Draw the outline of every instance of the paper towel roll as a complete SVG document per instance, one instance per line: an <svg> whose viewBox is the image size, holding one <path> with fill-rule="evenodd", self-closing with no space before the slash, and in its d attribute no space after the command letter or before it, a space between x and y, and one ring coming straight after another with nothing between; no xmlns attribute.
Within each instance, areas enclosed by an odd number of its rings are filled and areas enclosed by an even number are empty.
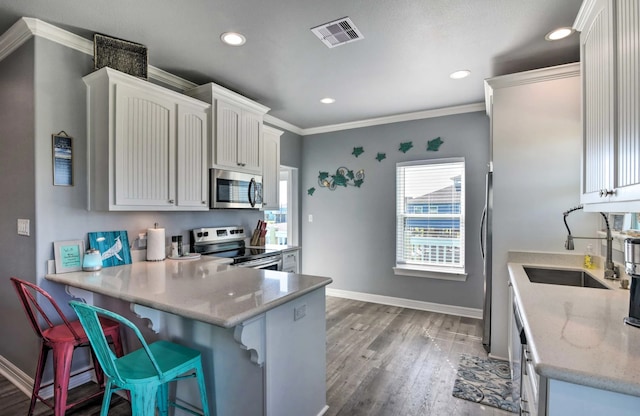
<svg viewBox="0 0 640 416"><path fill-rule="evenodd" d="M165 228L151 228L147 230L147 255L146 257L147 261L159 261L164 260L166 255L165 244Z"/></svg>

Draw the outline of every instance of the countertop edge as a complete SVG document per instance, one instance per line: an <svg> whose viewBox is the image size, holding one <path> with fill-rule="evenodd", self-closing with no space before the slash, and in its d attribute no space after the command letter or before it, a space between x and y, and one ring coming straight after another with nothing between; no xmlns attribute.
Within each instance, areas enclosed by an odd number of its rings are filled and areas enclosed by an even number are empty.
<svg viewBox="0 0 640 416"><path fill-rule="evenodd" d="M540 346L536 344L535 335L532 330L532 326L523 301L519 280L516 274L524 273L523 266L537 266L544 265L565 268L583 268L570 259L568 262L558 262L545 260L544 264L535 260L529 261L514 255L508 262L509 281L514 289L514 295L522 315L523 325L528 336L528 345L533 357L535 370L541 376L584 386L634 396L640 396L640 383L633 382L598 374L587 370L583 371L573 368L554 365L541 359ZM595 271L595 275L600 275L601 269ZM611 287L616 283L607 281ZM546 258L547 253L543 253ZM593 273L594 269L589 271Z"/></svg>
<svg viewBox="0 0 640 416"><path fill-rule="evenodd" d="M274 308L304 295L332 283L334 279L327 277L323 277L326 279L313 285L277 299L265 305L259 306L252 310L244 313L239 314L230 319L224 320L220 319L216 319L206 314L200 314L175 308L163 303L159 303L143 299L137 299L131 296L120 294L116 297L113 293L95 286L87 285L80 283L73 285L73 287L102 295L111 297L138 305L149 307L161 311L219 326L225 328L231 328L243 322L268 311ZM48 274L44 277L50 281L70 286L66 280L57 274Z"/></svg>

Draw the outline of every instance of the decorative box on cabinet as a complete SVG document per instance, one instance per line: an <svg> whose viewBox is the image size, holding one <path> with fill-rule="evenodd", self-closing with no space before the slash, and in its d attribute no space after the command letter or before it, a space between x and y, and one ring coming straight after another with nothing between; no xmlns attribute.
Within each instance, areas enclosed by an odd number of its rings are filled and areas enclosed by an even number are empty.
<svg viewBox="0 0 640 416"><path fill-rule="evenodd" d="M263 116L270 109L214 83L209 83L184 92L188 95L211 104L209 122L209 130L211 136L209 162L211 168L222 168L253 173L262 174L263 166Z"/></svg>
<svg viewBox="0 0 640 416"><path fill-rule="evenodd" d="M279 206L280 154L280 137L284 132L269 126L263 126L263 152L264 156L263 171L263 210L277 210Z"/></svg>
<svg viewBox="0 0 640 416"><path fill-rule="evenodd" d="M83 78L87 86L88 102L88 187L88 206L90 210L132 211L165 210L208 210L207 121L207 112L210 105L109 68L105 67Z"/></svg>
<svg viewBox="0 0 640 416"><path fill-rule="evenodd" d="M637 46L640 42L640 3L636 0L585 0L576 19L575 28L580 31L581 65L583 80L583 165L581 201L587 210L616 211L635 210L627 202L640 200L640 105L640 53Z"/></svg>

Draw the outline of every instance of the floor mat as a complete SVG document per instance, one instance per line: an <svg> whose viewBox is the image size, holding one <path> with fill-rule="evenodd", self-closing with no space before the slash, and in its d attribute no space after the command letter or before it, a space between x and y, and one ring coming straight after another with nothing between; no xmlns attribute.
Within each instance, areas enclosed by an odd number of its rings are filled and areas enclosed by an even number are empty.
<svg viewBox="0 0 640 416"><path fill-rule="evenodd" d="M457 374L452 393L454 397L487 405L515 413L519 412L519 407L517 403L518 395L513 394L509 363L505 361L491 358L484 358L462 354L460 360Z"/></svg>

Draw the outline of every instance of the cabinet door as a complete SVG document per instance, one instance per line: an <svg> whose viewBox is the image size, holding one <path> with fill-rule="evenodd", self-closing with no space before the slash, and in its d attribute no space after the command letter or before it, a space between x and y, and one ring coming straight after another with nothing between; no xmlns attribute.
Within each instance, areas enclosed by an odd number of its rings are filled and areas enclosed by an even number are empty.
<svg viewBox="0 0 640 416"><path fill-rule="evenodd" d="M189 208L193 210L208 210L208 193L207 138L207 115L206 110L199 106L184 104L179 104L178 110L177 165L177 206L185 208Z"/></svg>
<svg viewBox="0 0 640 416"><path fill-rule="evenodd" d="M216 148L215 157L215 164L224 167L236 168L239 166L238 161L238 139L240 132L240 123L242 111L240 107L220 100L216 100L215 144Z"/></svg>
<svg viewBox="0 0 640 416"><path fill-rule="evenodd" d="M615 93L614 70L614 29L612 5L608 0L599 0L594 7L593 17L586 29L581 34L581 55L583 83L583 165L582 194L581 203L607 202L607 196L601 195L601 191L613 190L615 186L614 177L615 140L614 105Z"/></svg>
<svg viewBox="0 0 640 416"><path fill-rule="evenodd" d="M114 189L116 206L149 207L172 206L175 202L175 131L176 108L173 100L122 84L116 84L115 89L115 123L114 152ZM109 175L108 171L103 175Z"/></svg>
<svg viewBox="0 0 640 416"><path fill-rule="evenodd" d="M279 192L280 172L279 168L280 164L280 135L269 132L265 129L263 136L263 151L264 155L263 174L263 210L275 210L279 208Z"/></svg>
<svg viewBox="0 0 640 416"><path fill-rule="evenodd" d="M263 118L261 114L254 113L243 109L241 121L241 129L238 138L238 164L245 170L249 170L258 173L262 173L263 153L262 143L263 127Z"/></svg>
<svg viewBox="0 0 640 416"><path fill-rule="evenodd" d="M640 5L637 0L618 0L616 4L616 38L617 68L616 72L617 80L617 139L617 153L616 194L612 199L619 201L639 200L640 195L640 81Z"/></svg>

